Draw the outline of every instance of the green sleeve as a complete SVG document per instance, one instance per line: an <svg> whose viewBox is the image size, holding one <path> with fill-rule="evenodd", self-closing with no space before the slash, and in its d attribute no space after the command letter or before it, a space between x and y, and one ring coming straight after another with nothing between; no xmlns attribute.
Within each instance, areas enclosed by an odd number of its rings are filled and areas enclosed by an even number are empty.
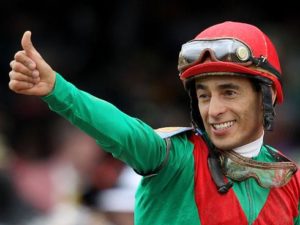
<svg viewBox="0 0 300 225"><path fill-rule="evenodd" d="M52 92L48 95L42 98L48 105L51 110L57 113L88 134L96 140L103 150L112 153L113 156L127 163L136 170L141 173L149 173L159 166L164 159L166 153L165 149L166 145L164 140L158 136L152 128L140 120L132 117L122 112L116 107L108 102L95 97L88 93L78 89L72 84L66 81L62 76L57 73L55 86Z"/></svg>

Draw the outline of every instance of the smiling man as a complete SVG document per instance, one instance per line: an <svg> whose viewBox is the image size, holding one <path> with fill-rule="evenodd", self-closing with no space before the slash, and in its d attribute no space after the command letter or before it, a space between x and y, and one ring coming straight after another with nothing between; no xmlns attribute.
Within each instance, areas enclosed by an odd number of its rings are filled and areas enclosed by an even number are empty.
<svg viewBox="0 0 300 225"><path fill-rule="evenodd" d="M225 74L221 76L208 76L196 79L196 90L200 114L203 120L204 126L207 133L211 140L218 149L230 150L254 141L262 137L264 132L263 127L262 100L260 92L256 90L250 79L238 76L231 76Z"/></svg>
<svg viewBox="0 0 300 225"><path fill-rule="evenodd" d="M300 224L299 213L300 185L299 174L296 164L288 159L278 150L264 143L264 130L272 130L275 104L283 102L280 65L275 47L267 36L255 26L239 22L225 22L208 27L193 39L182 45L178 63L179 75L190 98L192 127L183 128L169 127L155 130L145 123L124 113L111 104L80 90L52 69L32 45L30 32L25 32L21 41L23 50L17 52L11 64L9 88L16 93L39 96L48 104L50 109L62 116L94 138L101 148L110 153L115 157L125 162L143 177L136 194L135 225L180 225L184 224L195 225L222 225L271 224L285 225Z"/></svg>

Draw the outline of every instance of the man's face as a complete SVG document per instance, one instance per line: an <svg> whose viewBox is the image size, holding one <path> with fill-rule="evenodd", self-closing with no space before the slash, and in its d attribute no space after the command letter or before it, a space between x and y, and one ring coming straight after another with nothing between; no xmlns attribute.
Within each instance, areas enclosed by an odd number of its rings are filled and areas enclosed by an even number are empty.
<svg viewBox="0 0 300 225"><path fill-rule="evenodd" d="M209 76L196 79L196 86L199 110L206 130L211 140L218 148L226 150L232 149L249 143L259 138L263 133L263 111L261 94L255 90L249 79L236 76L228 76L223 75L219 76Z"/></svg>

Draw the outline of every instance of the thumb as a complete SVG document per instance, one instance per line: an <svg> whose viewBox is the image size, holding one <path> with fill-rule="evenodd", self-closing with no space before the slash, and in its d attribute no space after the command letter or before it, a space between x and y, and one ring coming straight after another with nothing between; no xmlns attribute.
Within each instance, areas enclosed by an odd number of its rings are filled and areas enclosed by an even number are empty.
<svg viewBox="0 0 300 225"><path fill-rule="evenodd" d="M27 32L24 32L21 42L22 48L24 49L27 56L31 57L35 54L38 53L34 47L31 40L31 32L29 31L25 31Z"/></svg>

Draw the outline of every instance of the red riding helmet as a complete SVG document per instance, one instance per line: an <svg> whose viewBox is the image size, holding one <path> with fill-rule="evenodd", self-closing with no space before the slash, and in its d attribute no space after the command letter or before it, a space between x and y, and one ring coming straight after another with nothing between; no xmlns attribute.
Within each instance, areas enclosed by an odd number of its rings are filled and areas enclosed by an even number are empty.
<svg viewBox="0 0 300 225"><path fill-rule="evenodd" d="M266 79L272 82L277 91L277 102L279 103L283 102L283 93L281 81L281 68L277 52L273 44L266 34L265 34L258 28L252 25L244 23L227 21L210 27L199 34L192 40L183 45L179 57L179 62L178 67L180 74L180 79L184 81L196 76L201 76L201 74L222 73L231 73L252 75L255 77ZM210 54L212 61L201 61L206 54Z"/></svg>

